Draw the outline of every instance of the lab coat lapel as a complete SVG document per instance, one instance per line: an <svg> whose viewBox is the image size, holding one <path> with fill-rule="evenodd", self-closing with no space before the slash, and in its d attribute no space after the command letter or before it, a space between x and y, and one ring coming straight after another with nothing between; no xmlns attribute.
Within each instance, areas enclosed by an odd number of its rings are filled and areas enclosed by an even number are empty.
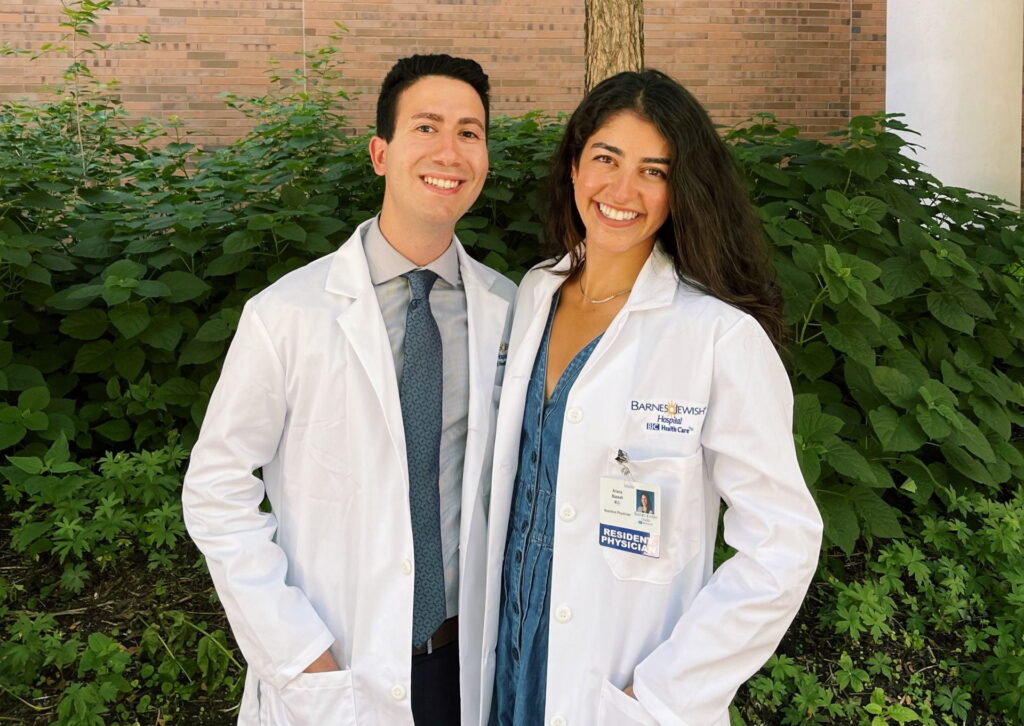
<svg viewBox="0 0 1024 726"><path fill-rule="evenodd" d="M404 470L407 466L405 451L404 429L393 357L386 329L369 273L362 240L362 233L370 222L363 223L334 255L325 285L326 291L345 297L336 321L359 360L381 405L393 446Z"/></svg>
<svg viewBox="0 0 1024 726"><path fill-rule="evenodd" d="M496 367L501 345L505 339L509 303L491 288L498 277L471 260L461 245L456 241L462 279L467 299L469 387L467 434L463 476L462 498L464 514L474 512L473 502L478 497L487 446L494 387L500 381L496 379ZM463 527L463 534L468 533L468 527Z"/></svg>

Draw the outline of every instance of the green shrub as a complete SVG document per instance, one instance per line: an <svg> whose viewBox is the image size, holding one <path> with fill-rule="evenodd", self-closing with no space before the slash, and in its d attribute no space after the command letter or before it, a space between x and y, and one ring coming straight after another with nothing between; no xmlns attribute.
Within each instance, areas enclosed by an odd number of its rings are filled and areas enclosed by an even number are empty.
<svg viewBox="0 0 1024 726"><path fill-rule="evenodd" d="M753 724L854 723L916 723L932 725L1020 723L1024 718L1024 618L1020 615L1024 594L1024 492L1017 490L1000 502L976 492L960 496L950 491L946 508L926 503L912 513L918 527L904 540L887 543L871 556L831 557L831 563L848 570L843 577L829 576L813 585L807 611L781 650L741 692L735 706L737 721Z"/></svg>
<svg viewBox="0 0 1024 726"><path fill-rule="evenodd" d="M826 518L826 539L850 554L861 535L884 538L901 536L901 515L907 501L922 503L979 488L993 494L1012 481L1024 479L1024 459L1015 429L1024 423L1021 367L1024 362L1024 293L1021 262L1024 252L1020 215L991 197L941 185L906 154L908 143L892 131L907 129L893 116L856 117L832 144L798 138L796 128L780 128L768 117L727 135L751 183L765 229L776 250L775 260L794 337L788 356L796 397L795 429L801 466Z"/></svg>

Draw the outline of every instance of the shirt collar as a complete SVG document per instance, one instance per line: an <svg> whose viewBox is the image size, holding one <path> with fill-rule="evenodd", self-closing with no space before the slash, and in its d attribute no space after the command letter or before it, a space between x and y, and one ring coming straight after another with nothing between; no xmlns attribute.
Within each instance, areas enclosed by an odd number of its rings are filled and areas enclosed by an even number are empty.
<svg viewBox="0 0 1024 726"><path fill-rule="evenodd" d="M418 268L418 266L406 258L391 245L380 230L378 215L365 230L363 238L364 249L371 280L373 285L378 285ZM456 288L461 286L458 255L455 244L449 244L445 251L437 258L423 267L434 272L451 286Z"/></svg>

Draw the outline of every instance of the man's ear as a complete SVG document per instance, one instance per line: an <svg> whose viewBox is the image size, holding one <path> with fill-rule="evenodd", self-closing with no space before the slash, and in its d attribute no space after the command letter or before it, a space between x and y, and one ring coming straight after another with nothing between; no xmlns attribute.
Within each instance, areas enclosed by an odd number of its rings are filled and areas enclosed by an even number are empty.
<svg viewBox="0 0 1024 726"><path fill-rule="evenodd" d="M369 142L368 148L370 157L373 167L375 173L380 176L384 176L386 169L386 159L388 142L379 136L373 136Z"/></svg>

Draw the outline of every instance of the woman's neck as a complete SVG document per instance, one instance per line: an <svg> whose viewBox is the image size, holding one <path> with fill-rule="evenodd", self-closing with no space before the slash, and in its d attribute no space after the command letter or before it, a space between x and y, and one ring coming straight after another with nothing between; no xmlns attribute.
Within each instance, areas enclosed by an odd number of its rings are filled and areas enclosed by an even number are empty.
<svg viewBox="0 0 1024 726"><path fill-rule="evenodd" d="M580 272L580 286L585 296L593 300L598 300L621 293L632 288L639 273L646 262L653 248L653 242L649 245L640 245L621 252L611 252L598 248L586 250L584 264Z"/></svg>

